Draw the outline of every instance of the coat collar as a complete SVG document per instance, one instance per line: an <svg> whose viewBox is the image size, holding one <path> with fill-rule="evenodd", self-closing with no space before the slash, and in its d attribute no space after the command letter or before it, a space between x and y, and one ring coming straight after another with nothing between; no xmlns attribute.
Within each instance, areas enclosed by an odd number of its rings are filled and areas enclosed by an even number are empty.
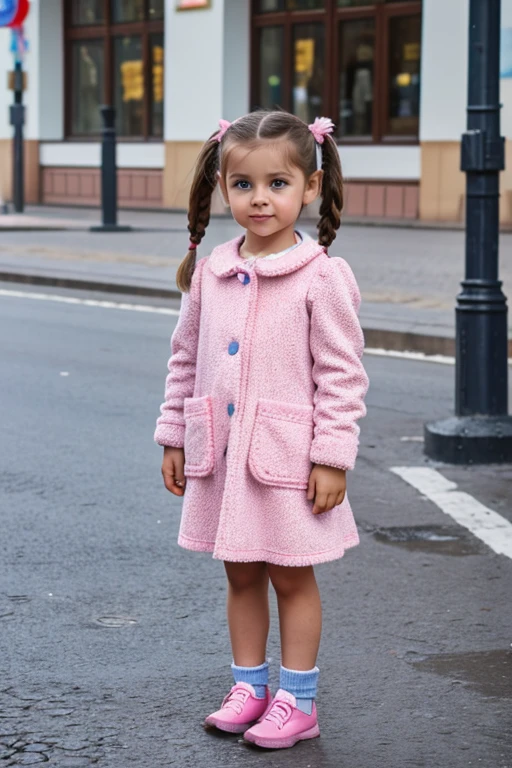
<svg viewBox="0 0 512 768"><path fill-rule="evenodd" d="M275 276L287 274L296 271L314 258L325 252L324 248L311 238L307 237L294 249L274 260L268 260L264 258L255 259L253 269L257 275L266 276ZM207 259L210 270L218 277L228 277L247 270L246 260L239 253L239 248L244 236L242 235L215 248Z"/></svg>

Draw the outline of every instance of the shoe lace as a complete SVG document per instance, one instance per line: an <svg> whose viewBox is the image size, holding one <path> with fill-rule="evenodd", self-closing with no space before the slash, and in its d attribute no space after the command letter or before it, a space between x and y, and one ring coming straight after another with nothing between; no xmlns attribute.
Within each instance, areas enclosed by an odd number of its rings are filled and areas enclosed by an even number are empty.
<svg viewBox="0 0 512 768"><path fill-rule="evenodd" d="M280 700L276 700L267 714L265 718L276 725L279 730L281 730L291 717L293 713L293 707L287 702Z"/></svg>
<svg viewBox="0 0 512 768"><path fill-rule="evenodd" d="M232 709L238 716L242 713L243 708L251 693L243 689L235 687L228 695L224 701L222 707L224 709Z"/></svg>

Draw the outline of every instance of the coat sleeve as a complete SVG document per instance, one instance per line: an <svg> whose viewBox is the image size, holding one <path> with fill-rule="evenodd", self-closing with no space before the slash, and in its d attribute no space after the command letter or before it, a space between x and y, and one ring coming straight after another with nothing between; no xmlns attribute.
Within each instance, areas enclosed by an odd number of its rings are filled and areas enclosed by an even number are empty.
<svg viewBox="0 0 512 768"><path fill-rule="evenodd" d="M361 360L364 348L363 334L358 318L358 312L361 299L359 289L351 269L343 259L335 257L326 261L314 278L308 296L310 303L310 349L313 360L312 376L316 387L314 394L314 434L310 452L311 463L327 465L347 470L354 468L358 447L360 430L356 421L367 413L364 401L369 382Z"/></svg>
<svg viewBox="0 0 512 768"><path fill-rule="evenodd" d="M171 356L168 362L168 373L165 384L165 399L160 408L161 415L157 419L154 441L163 446L183 447L185 434L184 407L184 399L193 396L195 381L200 318L201 290L201 276L205 258L197 263L192 279L190 292L182 294L179 318L171 339Z"/></svg>

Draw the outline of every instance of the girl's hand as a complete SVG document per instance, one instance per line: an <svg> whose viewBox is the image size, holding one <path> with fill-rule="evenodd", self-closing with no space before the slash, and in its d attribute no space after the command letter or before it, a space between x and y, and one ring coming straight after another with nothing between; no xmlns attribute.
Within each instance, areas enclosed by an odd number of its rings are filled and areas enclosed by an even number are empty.
<svg viewBox="0 0 512 768"><path fill-rule="evenodd" d="M164 456L161 470L165 486L172 494L179 496L183 496L185 491L186 479L184 475L184 448L164 447Z"/></svg>
<svg viewBox="0 0 512 768"><path fill-rule="evenodd" d="M325 465L319 465L315 464L313 470L311 471L307 493L307 500L314 501L313 514L320 514L330 510L335 506L341 504L345 496L346 490L346 471L341 469Z"/></svg>

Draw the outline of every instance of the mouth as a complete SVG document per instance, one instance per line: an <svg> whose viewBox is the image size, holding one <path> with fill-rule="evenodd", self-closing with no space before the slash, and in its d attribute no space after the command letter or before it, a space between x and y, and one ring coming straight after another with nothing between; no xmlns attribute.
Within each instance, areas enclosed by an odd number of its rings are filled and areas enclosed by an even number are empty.
<svg viewBox="0 0 512 768"><path fill-rule="evenodd" d="M252 215L250 216L251 220L258 222L264 222L270 220L272 217L272 215Z"/></svg>

